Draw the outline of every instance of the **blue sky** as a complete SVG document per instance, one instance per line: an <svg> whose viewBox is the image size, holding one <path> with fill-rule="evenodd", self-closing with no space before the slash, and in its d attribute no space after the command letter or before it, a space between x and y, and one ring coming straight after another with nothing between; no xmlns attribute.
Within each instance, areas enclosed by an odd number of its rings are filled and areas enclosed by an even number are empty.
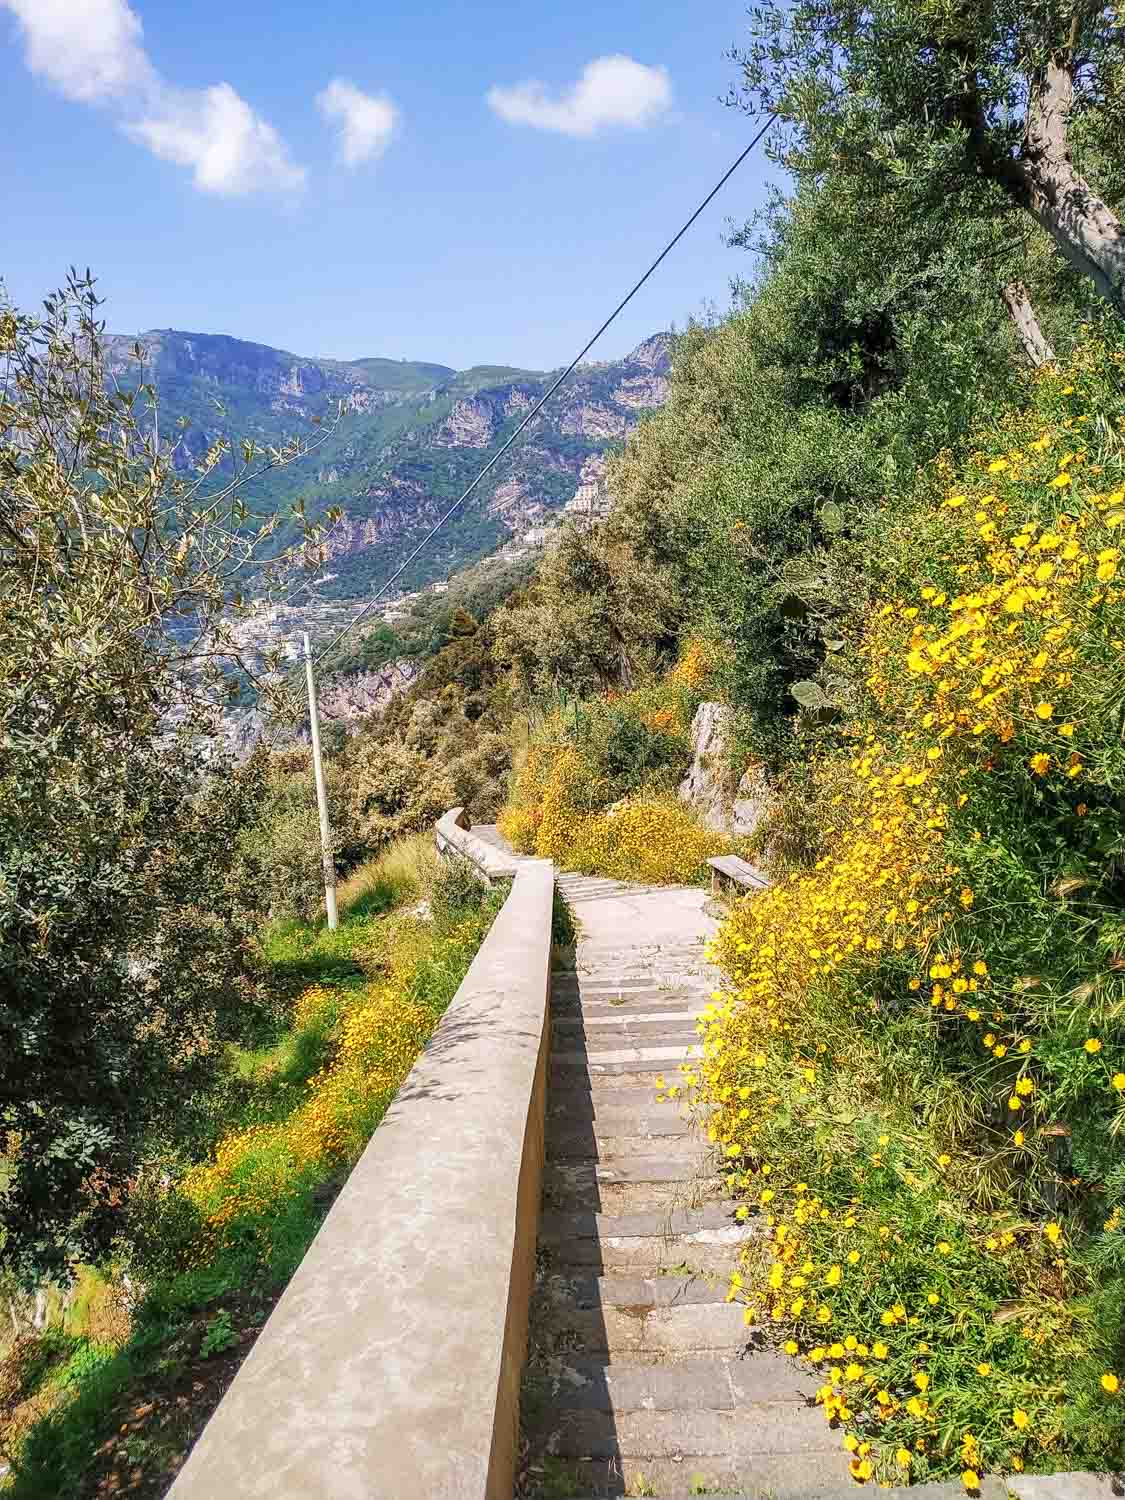
<svg viewBox="0 0 1125 1500"><path fill-rule="evenodd" d="M166 327L228 333L308 354L428 359L460 367L488 361L547 368L570 358L748 139L751 122L717 102L735 76L723 52L744 33L744 5L721 0L703 8L632 3L537 6L494 0L466 3L348 0L0 0L6 130L0 133L0 179L11 214L0 272L17 304L35 304L74 261L98 274L112 331ZM622 353L655 329L728 302L730 278L752 272L750 258L721 243L725 217L743 221L762 200L769 168L757 154L745 166L593 352L603 358Z"/></svg>

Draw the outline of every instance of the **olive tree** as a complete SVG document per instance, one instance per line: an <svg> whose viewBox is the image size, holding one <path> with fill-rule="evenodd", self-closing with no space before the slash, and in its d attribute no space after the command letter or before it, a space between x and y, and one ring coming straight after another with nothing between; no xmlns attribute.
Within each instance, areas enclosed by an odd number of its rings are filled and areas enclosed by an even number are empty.
<svg viewBox="0 0 1125 1500"><path fill-rule="evenodd" d="M1026 215L1043 229L1070 266L1085 277L1121 316L1125 316L1125 229L1111 202L1120 185L1125 114L1125 30L1113 7L1091 0L790 0L771 0L751 11L751 45L733 54L742 69L742 84L731 98L752 113L772 112L783 127L774 150L801 177L844 171L863 181L872 196L907 187L916 213L938 220L962 213L985 218ZM1078 167L1079 155L1097 166L1105 181L1100 193ZM1019 287L1012 292L1017 327L1027 328L1026 298ZM1030 332L1029 358L1042 357Z"/></svg>
<svg viewBox="0 0 1125 1500"><path fill-rule="evenodd" d="M298 519L288 548L278 549L278 518L254 517L243 495L264 470L299 459L305 442L265 451L218 440L196 466L178 455L179 432L159 432L155 393L139 377L122 385L110 378L93 282L74 273L37 317L0 305L0 1266L28 1282L106 1249L144 1146L189 1112L249 997L247 945L257 902L253 869L237 855L240 836L262 799L260 756L234 766L224 758L220 711L227 692L263 667L240 646L238 623L250 604L280 586L288 568L315 555L319 533Z"/></svg>

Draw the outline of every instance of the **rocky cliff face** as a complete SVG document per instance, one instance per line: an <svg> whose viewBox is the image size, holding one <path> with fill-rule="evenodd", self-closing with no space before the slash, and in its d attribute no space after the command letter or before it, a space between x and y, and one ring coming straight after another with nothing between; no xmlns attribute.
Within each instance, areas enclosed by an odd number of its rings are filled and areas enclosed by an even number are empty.
<svg viewBox="0 0 1125 1500"><path fill-rule="evenodd" d="M318 696L318 709L327 723L341 723L348 729L389 702L390 698L413 682L420 671L418 664L410 660L401 660L380 669L333 677Z"/></svg>
<svg viewBox="0 0 1125 1500"><path fill-rule="evenodd" d="M678 798L693 809L705 827L741 836L753 833L768 807L768 784L763 771L757 767L747 767L740 776L731 766L730 747L733 725L730 707L716 702L704 702L698 708L691 727L693 761L679 788Z"/></svg>
<svg viewBox="0 0 1125 1500"><path fill-rule="evenodd" d="M146 354L143 377L132 354L133 338L110 339L110 368L119 381L151 380L160 392L162 429L172 432L181 417L188 425L177 437L175 463L184 471L196 465L217 437L277 444L296 434L317 444L316 453L300 465L265 476L253 495L258 507L283 509L300 494L310 516L331 505L345 513L325 543L322 592L335 601L366 596L387 576L509 436L548 387L551 375L492 366L459 373L441 365L372 359L345 362L303 357L225 336L158 330L138 336ZM660 404L666 396L670 364L668 336L650 337L623 360L581 365L442 535L442 544L421 558L402 582L415 588L511 541L540 534L545 523L578 495L589 496L607 447L625 437L642 413Z"/></svg>

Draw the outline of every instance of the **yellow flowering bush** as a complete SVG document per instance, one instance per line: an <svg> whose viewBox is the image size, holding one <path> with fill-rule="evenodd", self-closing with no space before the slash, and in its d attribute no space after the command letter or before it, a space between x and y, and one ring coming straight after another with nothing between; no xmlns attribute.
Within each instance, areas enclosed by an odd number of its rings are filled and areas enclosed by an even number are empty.
<svg viewBox="0 0 1125 1500"><path fill-rule="evenodd" d="M1026 411L1012 415L960 472L944 462L918 509L890 538L888 571L901 585L870 608L855 646L867 710L810 770L820 858L739 905L715 943L728 982L701 1019L702 1057L684 1079L725 1162L739 1217L761 1212L768 1235L733 1272L729 1294L822 1372L818 1400L849 1452L853 1477L890 1482L1003 1470L1119 1465L1125 1455L1125 1420L1117 1387L1125 1361L1125 1167L1117 1144L1125 1124L1125 898L1119 858L1125 802L1125 593L1118 581L1120 527L1125 526L1125 407L1119 358L1091 345L1069 370L1040 376Z"/></svg>
<svg viewBox="0 0 1125 1500"><path fill-rule="evenodd" d="M677 662L668 675L667 680L671 685L702 693L713 680L717 671L725 661L726 653L721 643L699 637L690 638L681 652Z"/></svg>
<svg viewBox="0 0 1125 1500"><path fill-rule="evenodd" d="M554 860L561 868L653 883L694 883L702 877L706 858L731 848L731 840L702 827L687 808L672 795L633 796L602 810L589 810L598 797L598 782L579 750L565 745L551 756L546 747L534 748L528 762L533 766L527 780L517 785L517 796L527 796L533 781L540 786L538 805L508 809L500 817L500 828L518 849Z"/></svg>
<svg viewBox="0 0 1125 1500"><path fill-rule="evenodd" d="M626 695L575 706L572 717L557 712L548 719L541 737L531 745L498 821L501 830L517 849L555 860L562 868L650 882L691 883L701 879L707 857L731 848L730 840L702 828L673 792L690 759L689 731L694 711L721 657L716 645L691 639L666 677Z"/></svg>

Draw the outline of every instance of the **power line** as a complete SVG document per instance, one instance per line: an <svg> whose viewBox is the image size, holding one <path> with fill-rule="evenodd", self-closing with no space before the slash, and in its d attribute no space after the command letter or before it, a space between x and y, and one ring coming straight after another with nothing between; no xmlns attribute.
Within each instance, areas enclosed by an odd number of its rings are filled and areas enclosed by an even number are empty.
<svg viewBox="0 0 1125 1500"><path fill-rule="evenodd" d="M384 584L376 595L361 608L350 622L319 651L316 657L318 664L368 614L435 536L464 504L483 479L515 443L597 341L650 277L772 127L774 119L770 117L643 274L632 287L502 446Z"/></svg>

